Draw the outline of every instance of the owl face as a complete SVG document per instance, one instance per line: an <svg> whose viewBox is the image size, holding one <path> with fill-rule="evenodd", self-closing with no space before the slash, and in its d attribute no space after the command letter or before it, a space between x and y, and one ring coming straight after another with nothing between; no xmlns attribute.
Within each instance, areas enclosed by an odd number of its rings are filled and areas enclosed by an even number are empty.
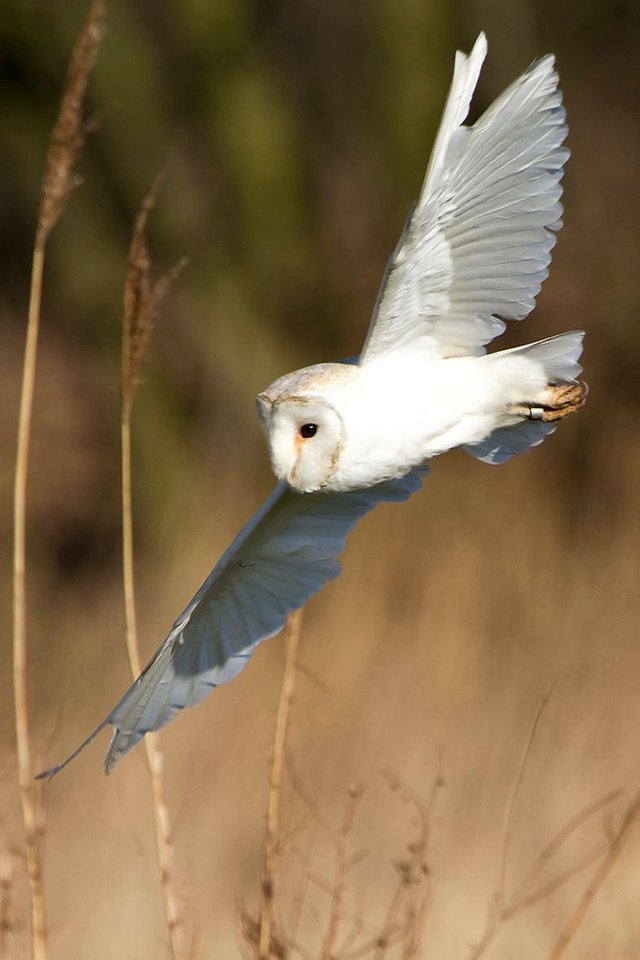
<svg viewBox="0 0 640 960"><path fill-rule="evenodd" d="M336 472L346 437L343 420L334 407L324 399L315 395L300 396L284 395L271 399L269 392L259 395L256 402L261 421L267 437L273 471L280 480L286 481L291 488L301 493L315 492L329 484Z"/></svg>

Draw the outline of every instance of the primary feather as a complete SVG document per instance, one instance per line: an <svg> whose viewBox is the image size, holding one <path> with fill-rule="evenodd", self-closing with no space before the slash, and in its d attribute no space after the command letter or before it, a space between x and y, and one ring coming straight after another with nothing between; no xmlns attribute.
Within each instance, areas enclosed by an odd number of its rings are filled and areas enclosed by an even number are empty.
<svg viewBox="0 0 640 960"><path fill-rule="evenodd" d="M339 557L347 537L357 520L380 502L407 500L420 486L424 470L361 491L307 496L294 492L281 483L234 540L170 630L168 636L138 678L107 717L66 760L40 775L48 778L63 768L108 724L114 728L104 767L109 773L118 759L147 733L168 723L180 709L197 704L211 689L235 676L244 666L257 645L281 630L289 612L299 607L328 580L337 576L341 568Z"/></svg>
<svg viewBox="0 0 640 960"><path fill-rule="evenodd" d="M484 353L484 345L504 330L504 320L520 320L530 312L545 277L562 212L560 180L569 151L562 145L568 131L552 55L535 63L503 93L471 128L462 127L487 47L482 33L469 57L458 54L450 94L420 197L387 268L360 361L364 364L384 353L410 344L444 358Z"/></svg>

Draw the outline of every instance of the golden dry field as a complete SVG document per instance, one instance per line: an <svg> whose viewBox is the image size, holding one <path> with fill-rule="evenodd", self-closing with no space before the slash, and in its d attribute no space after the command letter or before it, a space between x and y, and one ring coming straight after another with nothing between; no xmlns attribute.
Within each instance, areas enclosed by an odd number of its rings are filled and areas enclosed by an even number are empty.
<svg viewBox="0 0 640 960"><path fill-rule="evenodd" d="M252 398L282 371L359 351L384 265L419 188L458 46L468 51L479 29L488 34L489 55L475 104L476 115L539 54L556 52L570 129L563 230L535 313L503 336L505 347L578 327L587 331L584 367L591 391L587 407L540 447L497 468L456 452L441 458L410 503L379 506L349 539L341 575L305 608L285 760L272 956L356 960L361 957L439 960L636 960L640 955L640 825L628 817L640 790L640 400L640 209L638 204L640 11L632 2L572 4L396 0L153 3L112 1L84 112L100 117L77 165L84 183L74 191L47 245L27 501L28 688L34 772L59 760L109 712L128 685L121 578L119 393L122 292L131 227L144 195L160 169L165 175L149 225L149 245L157 275L185 256L189 261L160 308L133 413L134 524L138 621L143 658L152 653L219 555L271 490L272 480ZM260 647L243 673L162 731L165 788L175 859L172 878L189 957L220 960L259 956L254 922L265 899L261 876L271 748L286 649L280 636ZM2 20L2 258L6 271L0 294L1 610L6 611L0 677L0 959L32 956L31 916L16 760L11 641L13 476L31 257L42 173L67 61L87 7L8 0ZM42 790L39 827L50 960L173 957L162 902L146 756L140 745L106 779L101 769L106 733Z"/></svg>

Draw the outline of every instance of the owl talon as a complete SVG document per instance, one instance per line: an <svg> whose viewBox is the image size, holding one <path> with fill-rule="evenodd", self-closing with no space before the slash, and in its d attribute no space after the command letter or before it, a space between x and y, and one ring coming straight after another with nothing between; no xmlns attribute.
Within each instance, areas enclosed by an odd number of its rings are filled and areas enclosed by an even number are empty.
<svg viewBox="0 0 640 960"><path fill-rule="evenodd" d="M547 422L556 422L571 414L579 411L585 405L588 393L588 385L584 382L571 383L558 385L550 384L547 388L548 403L538 405L528 405L527 418L531 420L541 420Z"/></svg>

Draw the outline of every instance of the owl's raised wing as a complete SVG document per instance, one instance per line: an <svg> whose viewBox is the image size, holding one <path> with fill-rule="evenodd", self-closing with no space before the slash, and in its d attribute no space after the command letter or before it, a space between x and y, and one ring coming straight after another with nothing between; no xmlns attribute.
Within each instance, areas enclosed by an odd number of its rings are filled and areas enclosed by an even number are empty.
<svg viewBox="0 0 640 960"><path fill-rule="evenodd" d="M471 128L463 125L487 50L485 35L480 34L469 56L457 52L452 84L420 196L385 272L360 362L365 363L385 352L411 344L443 357L484 353L484 345L504 330L504 320L520 320L531 311L549 265L556 232L561 226L561 176L569 151L562 145L568 131L552 55L533 63L488 109Z"/></svg>
<svg viewBox="0 0 640 960"><path fill-rule="evenodd" d="M297 494L281 483L234 540L171 629L168 636L137 679L109 715L64 762L40 774L40 778L53 776L76 756L108 724L114 728L105 762L106 772L148 732L167 724L182 708L198 703L211 689L233 678L245 665L256 646L281 630L289 613L303 605L328 580L337 576L342 568L338 558L356 521L380 502L406 500L419 488L426 469L418 469L399 479L389 480L364 490L336 493Z"/></svg>

